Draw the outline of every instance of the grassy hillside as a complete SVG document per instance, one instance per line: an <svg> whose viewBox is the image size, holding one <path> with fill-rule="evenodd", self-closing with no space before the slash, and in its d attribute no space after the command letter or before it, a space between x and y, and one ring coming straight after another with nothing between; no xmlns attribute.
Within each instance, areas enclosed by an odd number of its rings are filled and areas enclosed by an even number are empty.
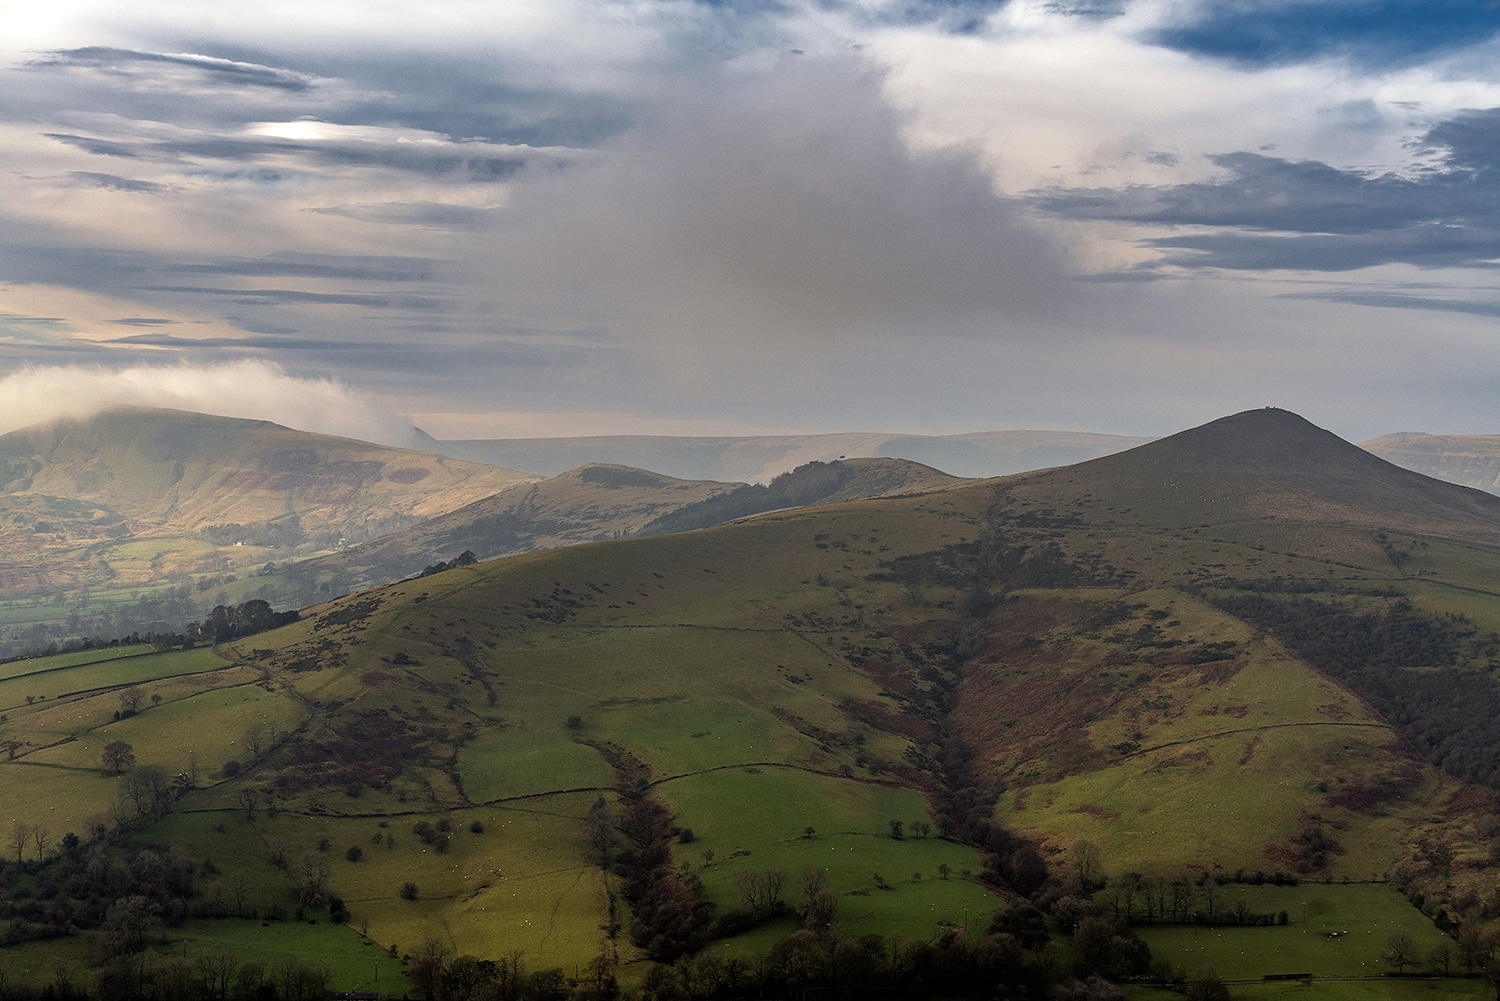
<svg viewBox="0 0 1500 1001"><path fill-rule="evenodd" d="M634 534L655 520L736 488L733 484L685 481L626 467L589 466L546 480L502 468L284 429L268 423L165 411L129 409L0 436L0 543L7 555L0 576L0 656L73 638L180 630L215 606L259 598L288 608L409 576L470 550L482 558ZM958 482L938 471L897 460L855 460L843 465L843 489L794 504L935 488ZM730 512L701 523L715 523L744 512Z"/></svg>
<svg viewBox="0 0 1500 1001"><path fill-rule="evenodd" d="M826 964L863 936L898 936L872 969L892 972L911 941L941 950L1013 949L1016 990L1047 976L1022 897L1030 897L1087 973L1093 934L1116 916L1144 927L1169 955L1186 953L1156 902L1181 889L1181 911L1231 921L1224 904L1244 887L1317 883L1324 911L1373 906L1339 894L1367 894L1430 949L1444 928L1484 926L1497 803L1478 728L1439 725L1494 700L1498 499L1398 470L1282 411L1256 411L1077 467L931 493L777 512L703 531L583 545L463 567L329 602L291 626L205 651L119 661L113 668L71 659L24 669L0 685L16 757L0 763L0 811L57 835L109 804L134 845L169 842L184 859L213 859L192 900L235 900L258 915L337 895L359 934L420 964L424 943L491 959L522 949L533 968L609 961L632 979L719 936L710 954L749 958L774 948ZM136 745L138 762L197 775L161 820L145 816L100 754L116 738ZM1366 936L1316 973L1386 967L1381 941ZM117 720L122 690L132 684L162 700ZM1234 967L1248 976L1285 972L1280 950ZM1285 962L1321 963L1316 951L1287 947ZM1289 898L1262 891L1272 923ZM766 902L777 869L783 908ZM48 855L33 839L18 854Z"/></svg>
<svg viewBox="0 0 1500 1001"><path fill-rule="evenodd" d="M70 591L80 614L91 611L93 592L111 592L116 601L169 589L207 590L253 566L330 550L413 525L534 478L510 470L428 454L294 431L264 422L160 410L123 409L79 421L64 421L0 435L0 544L8 557L0 568L0 597L38 607ZM47 619L41 615L10 615L12 621Z"/></svg>

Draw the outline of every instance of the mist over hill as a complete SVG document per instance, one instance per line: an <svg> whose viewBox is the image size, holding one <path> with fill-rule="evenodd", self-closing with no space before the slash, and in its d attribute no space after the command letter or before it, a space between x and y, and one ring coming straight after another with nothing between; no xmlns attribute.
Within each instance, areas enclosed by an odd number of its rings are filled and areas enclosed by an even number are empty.
<svg viewBox="0 0 1500 1001"><path fill-rule="evenodd" d="M873 457L899 458L927 465L962 478L986 478L1077 462L1140 445L1151 439L1079 432L1014 430L931 436L860 433L730 437L612 436L561 438L433 441L433 449L449 455L552 475L585 463L617 463L689 479L710 479L767 484L775 476L812 461L830 462L840 458Z"/></svg>

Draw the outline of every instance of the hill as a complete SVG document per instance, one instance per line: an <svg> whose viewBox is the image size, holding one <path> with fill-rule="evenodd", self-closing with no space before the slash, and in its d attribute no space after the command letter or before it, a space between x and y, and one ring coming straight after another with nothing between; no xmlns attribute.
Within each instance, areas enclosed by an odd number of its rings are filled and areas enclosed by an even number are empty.
<svg viewBox="0 0 1500 1001"><path fill-rule="evenodd" d="M779 511L705 530L576 546L461 567L328 602L289 626L208 650L6 666L0 698L15 759L0 762L0 806L24 825L89 832L103 792L134 846L170 841L178 858L207 859L180 906L203 907L201 934L240 934L233 913L339 902L364 935L423 967L426 946L493 959L521 950L534 967L590 962L647 984L649 961L699 955L681 967L695 977L732 957L773 994L831 975L855 992L927 976L960 977L989 955L984 990L1039 995L1059 972L1042 947L1048 934L1070 936L1078 974L1141 972L1137 933L1176 963L1231 965L1249 979L1293 969L1347 977L1385 966L1383 938L1401 932L1426 954L1446 941L1439 928L1483 930L1496 830L1500 700L1491 670L1500 649L1500 499L1398 469L1284 411L1254 411L1078 466L933 492ZM131 773L114 776L100 754L115 739L132 744L138 761L188 776L165 800L131 798ZM1441 980L1445 996L1477 996L1480 982ZM1174 934L1214 924L1189 947Z"/></svg>
<svg viewBox="0 0 1500 1001"><path fill-rule="evenodd" d="M1435 435L1419 433L1402 433L1385 436L1361 443L1361 447L1386 460L1426 475L1493 493L1500 493L1500 436L1482 435Z"/></svg>
<svg viewBox="0 0 1500 1001"><path fill-rule="evenodd" d="M481 558L632 535L677 511L730 492L762 490L744 485L684 481L625 467L589 466L546 479L442 456L298 432L264 422L167 411L125 410L0 436L0 542L8 557L0 572L0 617L12 627L0 644L1 655L80 637L178 631L220 606L258 599L293 608L348 591L402 579L470 550ZM836 464L838 486L776 502L694 510L695 525L711 524L778 506L929 489L959 482L943 473L899 460L853 460Z"/></svg>
<svg viewBox="0 0 1500 1001"><path fill-rule="evenodd" d="M934 467L959 477L986 478L1078 462L1139 445L1151 439L1077 432L1014 430L952 435L901 435L862 433L729 437L613 436L566 438L433 441L433 451L550 475L587 463L623 464L684 478L767 483L777 475L813 461L828 462L843 458L898 458Z"/></svg>
<svg viewBox="0 0 1500 1001"><path fill-rule="evenodd" d="M246 564L244 556L223 550L248 547L257 558L270 549L294 553L329 549L414 524L531 479L527 474L449 458L294 431L269 423L171 411L126 408L81 421L64 421L0 435L0 519L7 529L1 542L10 558L0 576L0 586L7 594L54 593L67 587L147 583L201 569L205 563Z"/></svg>
<svg viewBox="0 0 1500 1001"><path fill-rule="evenodd" d="M782 489L776 493L754 485L682 480L623 466L589 465L488 498L405 531L262 574L250 583L256 594L270 594L286 604L297 605L411 576L466 551L481 559L570 545L707 526L780 508L941 489L964 481L918 464L894 460L868 459L810 465L781 477Z"/></svg>

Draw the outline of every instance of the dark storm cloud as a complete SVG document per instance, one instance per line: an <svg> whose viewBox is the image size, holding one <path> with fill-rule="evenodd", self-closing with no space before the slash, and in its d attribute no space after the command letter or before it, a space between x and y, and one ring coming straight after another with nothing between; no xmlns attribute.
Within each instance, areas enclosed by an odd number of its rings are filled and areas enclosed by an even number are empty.
<svg viewBox="0 0 1500 1001"><path fill-rule="evenodd" d="M1157 237L1142 242L1165 253L1167 264L1251 270L1281 269L1348 270L1386 263L1488 267L1500 251L1500 109L1467 111L1428 130L1417 147L1434 160L1434 166L1404 174L1371 175L1316 162L1298 162L1244 151L1209 158L1228 175L1214 181L1168 186L1133 186L1122 189L1054 189L1036 193L1033 202L1042 211L1065 218L1120 221L1211 230Z"/></svg>
<svg viewBox="0 0 1500 1001"><path fill-rule="evenodd" d="M299 92L308 90L313 81L309 76L274 67L197 54L171 54L97 46L55 51L29 63L29 67L51 69L77 67L116 73L139 67L163 67L186 68L197 72L205 78L235 85L247 85Z"/></svg>
<svg viewBox="0 0 1500 1001"><path fill-rule="evenodd" d="M1195 6L1192 19L1160 30L1153 41L1168 48L1250 66L1280 65L1332 56L1345 58L1369 67L1387 69L1479 43L1500 33L1500 13L1495 4L1470 0L1284 0L1219 0Z"/></svg>

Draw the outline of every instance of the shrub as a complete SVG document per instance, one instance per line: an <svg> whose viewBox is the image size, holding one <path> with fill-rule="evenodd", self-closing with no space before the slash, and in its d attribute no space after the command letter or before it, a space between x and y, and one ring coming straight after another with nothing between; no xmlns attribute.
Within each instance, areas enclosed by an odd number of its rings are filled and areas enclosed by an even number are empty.
<svg viewBox="0 0 1500 1001"><path fill-rule="evenodd" d="M411 901L417 900L419 896L419 890L417 884L412 881L407 881L402 884L399 893L401 899Z"/></svg>

